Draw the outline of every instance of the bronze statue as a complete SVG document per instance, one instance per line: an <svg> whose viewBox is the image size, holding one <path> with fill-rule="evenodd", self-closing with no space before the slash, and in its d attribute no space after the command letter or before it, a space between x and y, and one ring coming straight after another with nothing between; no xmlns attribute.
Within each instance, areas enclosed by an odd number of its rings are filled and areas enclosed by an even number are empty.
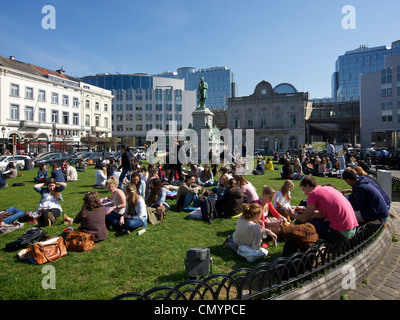
<svg viewBox="0 0 400 320"><path fill-rule="evenodd" d="M205 103L206 98L207 100L207 94L208 84L205 82L203 77L201 77L201 81L199 82L197 91L198 105L197 109L204 109L206 108Z"/></svg>

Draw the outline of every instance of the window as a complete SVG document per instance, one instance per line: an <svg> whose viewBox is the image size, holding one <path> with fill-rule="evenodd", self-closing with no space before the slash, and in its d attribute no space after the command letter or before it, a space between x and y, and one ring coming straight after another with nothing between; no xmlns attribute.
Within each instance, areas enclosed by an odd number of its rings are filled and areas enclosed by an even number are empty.
<svg viewBox="0 0 400 320"><path fill-rule="evenodd" d="M69 106L69 97L67 95L63 95L62 98L62 104L65 106Z"/></svg>
<svg viewBox="0 0 400 320"><path fill-rule="evenodd" d="M397 80L399 83L400 79L400 66L398 66L397 69Z"/></svg>
<svg viewBox="0 0 400 320"><path fill-rule="evenodd" d="M127 89L126 92L126 100L132 100L132 90L131 89Z"/></svg>
<svg viewBox="0 0 400 320"><path fill-rule="evenodd" d="M133 119L133 115L131 114L126 114L126 121L132 121Z"/></svg>
<svg viewBox="0 0 400 320"><path fill-rule="evenodd" d="M104 118L104 127L108 128L108 118Z"/></svg>
<svg viewBox="0 0 400 320"><path fill-rule="evenodd" d="M79 114L77 113L73 113L73 125L79 125Z"/></svg>
<svg viewBox="0 0 400 320"><path fill-rule="evenodd" d="M298 145L297 144L298 142L297 137L293 136L289 138L289 149L297 149Z"/></svg>
<svg viewBox="0 0 400 320"><path fill-rule="evenodd" d="M166 89L165 92L165 100L170 101L172 101L172 89Z"/></svg>
<svg viewBox="0 0 400 320"><path fill-rule="evenodd" d="M58 111L56 110L52 110L52 122L54 123L58 123Z"/></svg>
<svg viewBox="0 0 400 320"><path fill-rule="evenodd" d="M156 89L155 92L155 100L157 100L161 101L162 99L162 89Z"/></svg>
<svg viewBox="0 0 400 320"><path fill-rule="evenodd" d="M89 100L85 100L85 108L88 108L89 110L90 106L90 101Z"/></svg>
<svg viewBox="0 0 400 320"><path fill-rule="evenodd" d="M19 85L15 84L11 84L10 89L10 95L15 97L19 97Z"/></svg>
<svg viewBox="0 0 400 320"><path fill-rule="evenodd" d="M152 111L152 104L146 104L146 111Z"/></svg>
<svg viewBox="0 0 400 320"><path fill-rule="evenodd" d="M85 115L85 126L90 126L90 115Z"/></svg>
<svg viewBox="0 0 400 320"><path fill-rule="evenodd" d="M118 121L122 122L123 120L123 115L122 114L118 114L117 116L116 114L116 121Z"/></svg>
<svg viewBox="0 0 400 320"><path fill-rule="evenodd" d="M140 114L136 114L135 117L136 121L142 121L142 115Z"/></svg>
<svg viewBox="0 0 400 320"><path fill-rule="evenodd" d="M136 90L136 99L137 101L141 101L142 99L142 88L141 90L140 88Z"/></svg>
<svg viewBox="0 0 400 320"><path fill-rule="evenodd" d="M33 121L33 107L25 107L25 119L31 121Z"/></svg>
<svg viewBox="0 0 400 320"><path fill-rule="evenodd" d="M100 126L100 116L96 115L95 118L95 126Z"/></svg>
<svg viewBox="0 0 400 320"><path fill-rule="evenodd" d="M19 106L17 105L12 104L10 107L10 119L15 120L19 120Z"/></svg>
<svg viewBox="0 0 400 320"><path fill-rule="evenodd" d="M175 111L178 112L182 111L182 104L176 104L175 107Z"/></svg>
<svg viewBox="0 0 400 320"><path fill-rule="evenodd" d="M104 112L108 112L108 104L104 104Z"/></svg>
<svg viewBox="0 0 400 320"><path fill-rule="evenodd" d="M100 110L100 103L99 102L95 102L95 110Z"/></svg>
<svg viewBox="0 0 400 320"><path fill-rule="evenodd" d="M38 100L41 101L46 101L46 92L43 90L39 90L38 93Z"/></svg>
<svg viewBox="0 0 400 320"><path fill-rule="evenodd" d="M156 116L155 120L158 121L162 121L162 114L158 114L154 115Z"/></svg>
<svg viewBox="0 0 400 320"><path fill-rule="evenodd" d="M289 123L290 127L295 127L296 125L296 116L295 114L291 114L289 118Z"/></svg>
<svg viewBox="0 0 400 320"><path fill-rule="evenodd" d="M126 111L133 111L133 104L126 104Z"/></svg>
<svg viewBox="0 0 400 320"><path fill-rule="evenodd" d="M156 104L155 106L155 110L158 111L162 111L162 105L160 104Z"/></svg>
<svg viewBox="0 0 400 320"><path fill-rule="evenodd" d="M182 101L182 90L175 90L175 100L178 101Z"/></svg>
<svg viewBox="0 0 400 320"><path fill-rule="evenodd" d="M73 97L73 107L79 107L79 98L75 97Z"/></svg>
<svg viewBox="0 0 400 320"><path fill-rule="evenodd" d="M123 125L121 124L116 126L117 131L123 131Z"/></svg>
<svg viewBox="0 0 400 320"><path fill-rule="evenodd" d="M51 103L54 104L58 104L58 93L52 93L52 98Z"/></svg>
<svg viewBox="0 0 400 320"><path fill-rule="evenodd" d="M142 111L142 105L141 104L137 104L135 107L136 111Z"/></svg>
<svg viewBox="0 0 400 320"><path fill-rule="evenodd" d="M146 124L146 131L152 130L152 124Z"/></svg>
<svg viewBox="0 0 400 320"><path fill-rule="evenodd" d="M385 123L392 123L392 115L386 115L382 116L382 122Z"/></svg>
<svg viewBox="0 0 400 320"><path fill-rule="evenodd" d="M150 121L152 121L152 114L146 114L145 116L145 120Z"/></svg>
<svg viewBox="0 0 400 320"><path fill-rule="evenodd" d="M266 117L262 117L261 120L261 128L267 128L267 118Z"/></svg>
<svg viewBox="0 0 400 320"><path fill-rule="evenodd" d="M33 88L29 87L26 87L25 90L25 98L28 99L32 99L33 101Z"/></svg>
<svg viewBox="0 0 400 320"><path fill-rule="evenodd" d="M248 119L248 128L253 128L253 119Z"/></svg>
<svg viewBox="0 0 400 320"><path fill-rule="evenodd" d="M146 100L151 101L152 99L152 93L151 89L147 89L146 92Z"/></svg>
<svg viewBox="0 0 400 320"><path fill-rule="evenodd" d="M65 124L69 124L69 113L67 112L63 112L63 122L61 123Z"/></svg>
<svg viewBox="0 0 400 320"><path fill-rule="evenodd" d="M236 117L234 120L234 129L240 129L240 118Z"/></svg>
<svg viewBox="0 0 400 320"><path fill-rule="evenodd" d="M39 122L46 122L46 109L41 108L38 110Z"/></svg>
<svg viewBox="0 0 400 320"><path fill-rule="evenodd" d="M142 124L136 124L136 131L142 131Z"/></svg>

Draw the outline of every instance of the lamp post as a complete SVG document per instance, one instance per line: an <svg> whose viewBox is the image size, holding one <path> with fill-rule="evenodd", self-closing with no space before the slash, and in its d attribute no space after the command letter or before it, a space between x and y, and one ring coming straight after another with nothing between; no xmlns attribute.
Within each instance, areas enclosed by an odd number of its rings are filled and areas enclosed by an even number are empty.
<svg viewBox="0 0 400 320"><path fill-rule="evenodd" d="M5 155L6 150L5 135L6 129L7 128L3 127L1 129L3 136L3 155Z"/></svg>
<svg viewBox="0 0 400 320"><path fill-rule="evenodd" d="M50 132L49 137L49 141L50 139L48 150L49 153L51 150L52 135Z"/></svg>

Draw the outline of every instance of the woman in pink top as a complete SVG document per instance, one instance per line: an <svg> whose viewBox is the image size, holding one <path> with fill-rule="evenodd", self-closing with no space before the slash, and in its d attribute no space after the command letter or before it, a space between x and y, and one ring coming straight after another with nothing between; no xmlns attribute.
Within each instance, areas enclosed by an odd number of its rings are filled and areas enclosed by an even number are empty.
<svg viewBox="0 0 400 320"><path fill-rule="evenodd" d="M304 193L307 197L307 207L303 214L295 214L293 208L287 211L291 217L301 222L309 222L313 224L320 238L324 239L332 243L341 242L353 237L356 231L358 224L354 211L350 203L344 195L333 187L329 186L320 186L314 177L307 176L301 181L300 185Z"/></svg>
<svg viewBox="0 0 400 320"><path fill-rule="evenodd" d="M234 177L237 182L238 185L244 193L246 197L246 201L247 203L251 203L259 199L256 188L248 181L242 176L240 175L235 175L235 177Z"/></svg>

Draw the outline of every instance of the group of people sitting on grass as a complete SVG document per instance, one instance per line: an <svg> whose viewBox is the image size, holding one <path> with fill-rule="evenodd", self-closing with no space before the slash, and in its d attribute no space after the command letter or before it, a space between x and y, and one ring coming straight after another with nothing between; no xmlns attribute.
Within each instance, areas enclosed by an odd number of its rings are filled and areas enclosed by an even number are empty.
<svg viewBox="0 0 400 320"><path fill-rule="evenodd" d="M360 223L383 223L389 218L390 199L374 180L369 177L358 165L344 170L341 178L352 188L341 191L330 185L321 186L313 176L304 176L299 185L307 198L305 207L291 205L291 191L295 184L290 180L286 180L278 191L268 186L264 186L259 197L257 190L244 176L235 174L234 168L230 171L225 167L221 167L219 172L220 176L216 182L209 165L201 166L192 165L187 171L180 168L149 164L147 168L137 166L132 170L124 171L122 180L115 177L113 172L105 171L106 179L103 185L111 192L111 197L100 199L98 191L90 191L85 193L81 210L74 219L64 213L64 223L70 225L80 222L80 229L94 234L96 242L106 239L108 233L107 228L128 234L138 228L146 228L149 219L148 208L153 208L159 219L163 219L170 208L166 199L167 192L176 192L176 202L183 204L182 208L199 207L202 201L209 197L214 197L218 217L225 218L238 217L236 228L231 240L238 248L246 248L247 252L253 250L256 255L263 256L268 252L261 247L263 240L270 236L275 241L280 234L283 226L295 219L295 225L308 222L313 225L320 238L332 243L340 242L353 238ZM40 220L47 225L52 225L63 212L59 201L63 201L62 192L67 186L66 182L42 176L43 182L34 185L34 189L41 197L37 211L41 213ZM2 226L24 217L25 211L13 207L7 209L8 217L0 216ZM98 170L104 170L102 164Z"/></svg>
<svg viewBox="0 0 400 320"><path fill-rule="evenodd" d="M52 164L52 170L49 176L49 171L46 164L41 164L38 169L37 176L33 178L37 182L46 182L49 178L53 178L57 182L66 182L77 181L78 179L77 169L71 165L69 161L64 161L61 167L57 164Z"/></svg>

